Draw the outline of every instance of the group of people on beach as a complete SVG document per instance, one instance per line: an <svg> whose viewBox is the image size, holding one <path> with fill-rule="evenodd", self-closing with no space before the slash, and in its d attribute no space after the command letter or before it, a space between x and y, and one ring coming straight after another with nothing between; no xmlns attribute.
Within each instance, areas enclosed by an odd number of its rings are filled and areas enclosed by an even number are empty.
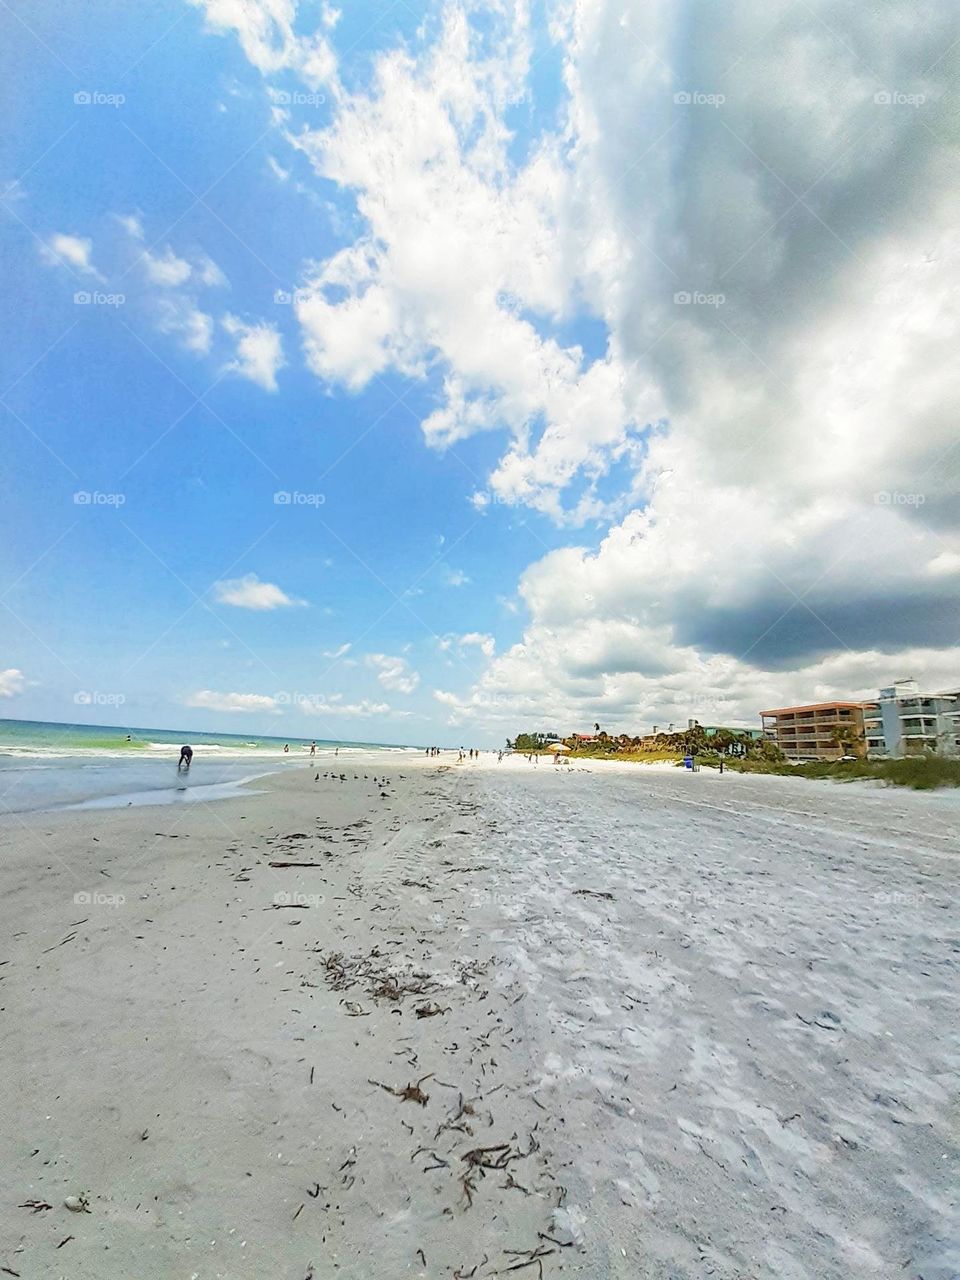
<svg viewBox="0 0 960 1280"><path fill-rule="evenodd" d="M480 754L480 750L472 748L465 750L461 747L458 754L458 763L462 762L466 759L478 759ZM440 756L441 748L437 747L430 747L425 750L425 754L428 758Z"/></svg>
<svg viewBox="0 0 960 1280"><path fill-rule="evenodd" d="M179 772L189 770L192 761L193 753L192 747L188 745L182 745L177 768ZM309 755L311 760L315 760L317 751L317 746L316 741L311 741L309 749ZM289 754L290 748L288 743L284 743L283 750L283 754ZM335 756L339 756L339 748L335 748ZM130 741L130 735L127 735L127 740Z"/></svg>

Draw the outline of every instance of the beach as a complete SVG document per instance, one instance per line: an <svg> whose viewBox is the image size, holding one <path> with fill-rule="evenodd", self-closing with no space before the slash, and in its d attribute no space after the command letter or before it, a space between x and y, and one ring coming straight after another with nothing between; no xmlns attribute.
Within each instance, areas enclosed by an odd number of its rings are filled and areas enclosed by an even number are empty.
<svg viewBox="0 0 960 1280"><path fill-rule="evenodd" d="M958 796L599 762L559 766L484 753L477 762L362 753L289 768L211 802L9 814L0 817L1 1137L7 1179L0 1217L0 1273L40 1280L298 1280L492 1276L754 1280L948 1280L960 1270L955 1101L960 950L956 935Z"/></svg>

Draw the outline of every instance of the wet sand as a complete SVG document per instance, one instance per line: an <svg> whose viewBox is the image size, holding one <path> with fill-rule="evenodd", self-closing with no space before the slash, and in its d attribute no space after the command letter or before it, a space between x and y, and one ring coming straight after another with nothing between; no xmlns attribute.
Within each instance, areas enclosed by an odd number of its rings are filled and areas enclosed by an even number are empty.
<svg viewBox="0 0 960 1280"><path fill-rule="evenodd" d="M25 1278L252 1280L512 1275L819 1280L855 1276L946 1280L960 1269L955 1104L960 946L956 934L958 798L778 779L605 766L558 768L518 760L449 767L455 757L391 764L388 786L373 783L384 761L344 763L345 782L300 768L255 784L264 793L186 807L6 816L1 822L0 1135L7 1177L0 1217L0 1266Z"/></svg>

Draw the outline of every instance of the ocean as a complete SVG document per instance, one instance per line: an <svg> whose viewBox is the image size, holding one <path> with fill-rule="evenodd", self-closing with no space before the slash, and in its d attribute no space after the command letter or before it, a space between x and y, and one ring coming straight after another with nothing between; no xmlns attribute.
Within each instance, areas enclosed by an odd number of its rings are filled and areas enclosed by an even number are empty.
<svg viewBox="0 0 960 1280"><path fill-rule="evenodd" d="M259 735L160 730L130 727L68 724L0 719L0 814L54 809L72 806L95 807L194 802L234 794L241 783L308 762L310 740ZM337 752L346 761L354 753L376 751L393 754L413 749L387 744L317 740L317 762L331 762ZM190 771L177 773L180 746L189 743L195 753Z"/></svg>

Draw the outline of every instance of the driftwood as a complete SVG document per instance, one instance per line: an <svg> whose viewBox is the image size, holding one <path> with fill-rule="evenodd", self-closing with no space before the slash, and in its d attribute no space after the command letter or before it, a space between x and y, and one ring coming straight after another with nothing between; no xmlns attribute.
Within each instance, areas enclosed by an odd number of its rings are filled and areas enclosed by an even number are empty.
<svg viewBox="0 0 960 1280"><path fill-rule="evenodd" d="M376 1086L404 1101L414 1101L425 1107L429 1099L429 1095L425 1094L420 1087L423 1082L431 1078L432 1073L422 1077L415 1083L409 1083L402 1088L398 1089L375 1080L368 1079L368 1083Z"/></svg>
<svg viewBox="0 0 960 1280"><path fill-rule="evenodd" d="M324 865L312 862L290 861L270 861L268 865L272 868L276 868L280 869L287 868L308 868L323 869Z"/></svg>

